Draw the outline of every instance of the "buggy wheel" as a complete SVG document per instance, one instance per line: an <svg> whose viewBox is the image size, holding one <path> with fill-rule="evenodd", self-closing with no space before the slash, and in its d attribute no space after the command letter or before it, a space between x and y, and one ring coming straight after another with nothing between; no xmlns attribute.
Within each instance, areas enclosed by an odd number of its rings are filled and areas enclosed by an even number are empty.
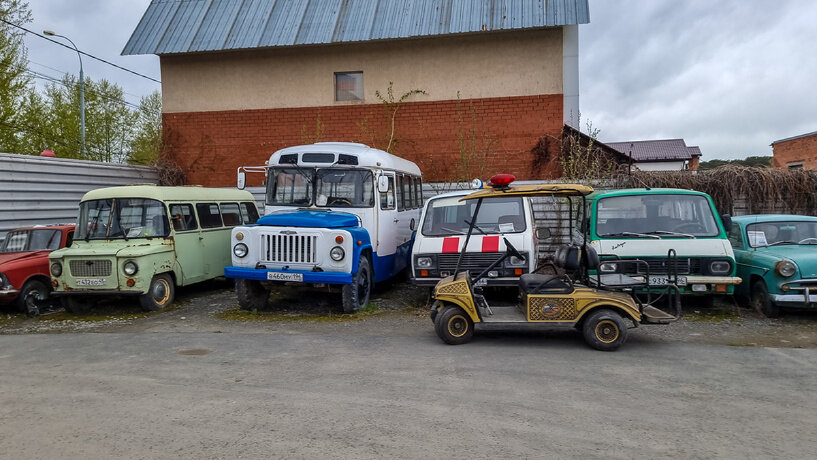
<svg viewBox="0 0 817 460"><path fill-rule="evenodd" d="M243 279L236 279L235 282L236 295L241 309L250 311L255 310L263 310L267 305L270 293L259 281Z"/></svg>
<svg viewBox="0 0 817 460"><path fill-rule="evenodd" d="M768 292L768 289L764 281L758 280L752 284L751 297L751 304L754 309L759 312L770 318L775 318L780 316L780 308L772 302Z"/></svg>
<svg viewBox="0 0 817 460"><path fill-rule="evenodd" d="M468 342L472 339L474 331L474 325L471 319L461 308L450 306L443 309L437 316L435 323L435 331L440 338L448 344L453 345L463 344Z"/></svg>
<svg viewBox="0 0 817 460"><path fill-rule="evenodd" d="M583 328L583 334L586 342L592 347L598 350L605 351L614 351L624 344L627 338L628 331L625 322L621 315L614 311L607 309L601 309L591 313L589 317L584 321Z"/></svg>

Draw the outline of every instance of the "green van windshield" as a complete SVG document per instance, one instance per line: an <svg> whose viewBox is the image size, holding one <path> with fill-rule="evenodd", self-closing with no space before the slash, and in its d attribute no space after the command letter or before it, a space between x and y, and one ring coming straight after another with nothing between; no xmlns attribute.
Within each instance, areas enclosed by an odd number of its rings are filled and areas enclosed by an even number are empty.
<svg viewBox="0 0 817 460"><path fill-rule="evenodd" d="M79 223L77 227L75 239L87 240L92 239L123 239L157 237L165 237L169 235L169 227L164 205L161 201L151 199L135 198L113 198L84 201L80 205Z"/></svg>
<svg viewBox="0 0 817 460"><path fill-rule="evenodd" d="M624 235L638 234L642 235L692 237L714 237L720 234L710 203L704 196L683 194L647 194L643 195L629 195L600 198L597 205L596 234L600 237L618 237Z"/></svg>

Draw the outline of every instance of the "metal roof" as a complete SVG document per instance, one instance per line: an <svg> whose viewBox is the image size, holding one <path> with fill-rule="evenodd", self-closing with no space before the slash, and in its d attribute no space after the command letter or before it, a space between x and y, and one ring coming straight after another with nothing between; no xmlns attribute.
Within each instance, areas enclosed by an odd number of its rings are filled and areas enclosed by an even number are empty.
<svg viewBox="0 0 817 460"><path fill-rule="evenodd" d="M631 141L623 142L606 142L606 145L620 152L629 157L632 150L632 160L645 162L654 161L666 161L689 160L694 154L700 157L700 150L696 147L687 147L683 139L667 139L665 140Z"/></svg>
<svg viewBox="0 0 817 460"><path fill-rule="evenodd" d="M773 141L771 145L775 145L775 144L788 141L798 139L815 135L817 135L817 131L807 133L790 137L777 140Z"/></svg>
<svg viewBox="0 0 817 460"><path fill-rule="evenodd" d="M182 53L372 41L508 30L515 30L589 23L589 0L152 0L124 49L122 55Z"/></svg>

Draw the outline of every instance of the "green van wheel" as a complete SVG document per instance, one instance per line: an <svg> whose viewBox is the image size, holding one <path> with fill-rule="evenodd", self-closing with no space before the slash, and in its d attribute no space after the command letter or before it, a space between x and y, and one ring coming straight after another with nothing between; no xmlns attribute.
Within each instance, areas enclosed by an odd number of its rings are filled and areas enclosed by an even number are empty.
<svg viewBox="0 0 817 460"><path fill-rule="evenodd" d="M145 311L157 311L165 308L173 302L175 293L175 287L172 278L167 274L161 274L153 277L147 292L139 297L141 307Z"/></svg>

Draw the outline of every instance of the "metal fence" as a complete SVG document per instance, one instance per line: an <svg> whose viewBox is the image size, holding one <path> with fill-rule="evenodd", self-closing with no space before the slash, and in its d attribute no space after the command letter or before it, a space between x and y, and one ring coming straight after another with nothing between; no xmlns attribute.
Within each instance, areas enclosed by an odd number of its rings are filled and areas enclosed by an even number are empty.
<svg viewBox="0 0 817 460"><path fill-rule="evenodd" d="M76 221L79 200L87 191L103 187L133 184L158 183L158 176L154 168L79 160L0 153L0 241L5 238L5 234L12 229L25 226L72 222Z"/></svg>

